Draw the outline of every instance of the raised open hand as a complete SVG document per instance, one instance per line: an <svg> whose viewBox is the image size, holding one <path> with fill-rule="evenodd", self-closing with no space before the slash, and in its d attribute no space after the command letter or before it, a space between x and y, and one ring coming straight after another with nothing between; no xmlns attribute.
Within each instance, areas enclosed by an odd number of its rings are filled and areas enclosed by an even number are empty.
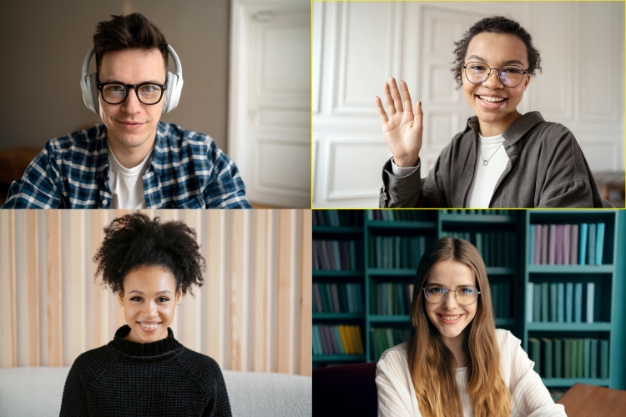
<svg viewBox="0 0 626 417"><path fill-rule="evenodd" d="M389 119L383 107L380 97L376 97L376 103L382 123L382 131L387 144L393 155L395 164L400 167L406 167L415 166L417 163L422 143L422 129L423 131L421 102L416 102L414 112L412 108L411 98L406 83L401 80L402 95L404 98L404 110L401 96L394 78L392 77L388 83L384 83L384 92L388 109L390 114Z"/></svg>

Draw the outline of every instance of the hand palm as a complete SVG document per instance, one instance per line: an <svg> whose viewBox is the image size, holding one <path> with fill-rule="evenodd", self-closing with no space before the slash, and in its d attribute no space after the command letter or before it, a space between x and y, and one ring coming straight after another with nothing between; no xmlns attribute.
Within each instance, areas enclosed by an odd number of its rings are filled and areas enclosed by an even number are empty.
<svg viewBox="0 0 626 417"><path fill-rule="evenodd" d="M422 117L421 102L416 103L414 113L412 108L410 95L407 88L406 83L402 82L402 93L404 97L404 110L399 91L397 88L395 80L391 77L390 82L392 88L390 92L389 84L385 83L384 87L387 104L390 114L389 119L378 96L376 101L382 123L382 131L388 146L394 157L394 162L400 166L416 166L422 142Z"/></svg>

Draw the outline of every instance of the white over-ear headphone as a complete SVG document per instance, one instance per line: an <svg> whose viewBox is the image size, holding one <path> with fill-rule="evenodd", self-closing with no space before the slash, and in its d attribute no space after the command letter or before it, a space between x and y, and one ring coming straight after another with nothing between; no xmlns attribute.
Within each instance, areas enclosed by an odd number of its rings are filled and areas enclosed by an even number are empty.
<svg viewBox="0 0 626 417"><path fill-rule="evenodd" d="M170 54L174 60L175 66L175 75L168 71L166 84L167 88L164 95L164 103L162 112L167 113L176 108L179 102L183 85L182 68L181 63L176 53L172 47L168 44L168 49ZM97 86L97 73L88 74L90 60L94 54L95 50L92 46L83 63L82 74L80 83L84 102L87 108L99 115L99 102L98 98L99 92Z"/></svg>

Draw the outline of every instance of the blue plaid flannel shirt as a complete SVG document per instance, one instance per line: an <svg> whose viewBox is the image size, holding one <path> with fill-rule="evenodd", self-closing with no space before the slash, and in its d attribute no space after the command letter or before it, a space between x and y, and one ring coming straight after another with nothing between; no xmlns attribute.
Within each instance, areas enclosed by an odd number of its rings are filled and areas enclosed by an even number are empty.
<svg viewBox="0 0 626 417"><path fill-rule="evenodd" d="M245 185L234 162L222 152L208 135L185 130L174 124L158 122L155 146L151 162L143 175L144 196L147 208L252 208L245 196ZM44 148L29 165L22 178L12 182L4 208L76 208L81 209L110 208L112 194L108 185L109 165L107 151L107 127L100 124L84 130L71 133L66 136L48 141Z"/></svg>

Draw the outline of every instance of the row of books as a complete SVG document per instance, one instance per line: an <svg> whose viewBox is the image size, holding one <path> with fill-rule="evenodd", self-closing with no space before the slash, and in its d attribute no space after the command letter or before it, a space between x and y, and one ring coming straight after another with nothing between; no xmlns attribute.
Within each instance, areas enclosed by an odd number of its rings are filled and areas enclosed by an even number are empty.
<svg viewBox="0 0 626 417"><path fill-rule="evenodd" d="M363 251L363 240L313 240L312 250L313 254L313 270L319 270L342 271L351 271L362 270L363 261L362 257Z"/></svg>
<svg viewBox="0 0 626 417"><path fill-rule="evenodd" d="M371 314L382 315L408 315L413 293L414 284L394 283L380 283L371 285L370 294L370 308Z"/></svg>
<svg viewBox="0 0 626 417"><path fill-rule="evenodd" d="M361 284L353 283L334 283L330 284L324 283L313 283L313 300L314 312L319 313L364 313L362 286Z"/></svg>
<svg viewBox="0 0 626 417"><path fill-rule="evenodd" d="M530 234L529 239L532 246L529 252L529 264L565 265L602 265L603 259L605 228L605 223L583 223L579 224L536 224L530 225Z"/></svg>
<svg viewBox="0 0 626 417"><path fill-rule="evenodd" d="M369 264L369 268L403 268L416 269L423 254L433 238L424 236L407 237L399 236L377 236L369 236L368 244Z"/></svg>
<svg viewBox="0 0 626 417"><path fill-rule="evenodd" d="M408 210L367 210L367 220L372 221L380 220L381 221L436 221L436 211Z"/></svg>
<svg viewBox="0 0 626 417"><path fill-rule="evenodd" d="M475 232L444 231L441 237L450 237L456 239L463 239L473 244L481 255L486 266L495 267L515 267L515 256L517 249L516 234L511 231Z"/></svg>
<svg viewBox="0 0 626 417"><path fill-rule="evenodd" d="M339 355L364 354L363 344L362 340L360 327L355 325L337 325L333 326L317 325L313 325L313 355Z"/></svg>
<svg viewBox="0 0 626 417"><path fill-rule="evenodd" d="M350 211L344 210L313 210L313 215L312 222L313 226L351 227L359 227L363 225L363 216L361 210L354 210Z"/></svg>
<svg viewBox="0 0 626 417"><path fill-rule="evenodd" d="M595 283L589 282L584 285L581 283L535 283L531 282L527 284L527 291L526 298L527 304L526 309L528 322L581 322L594 323L594 315Z"/></svg>
<svg viewBox="0 0 626 417"><path fill-rule="evenodd" d="M410 330L406 329L382 328L371 328L371 340L373 360L378 360L384 351L394 346L409 340Z"/></svg>
<svg viewBox="0 0 626 417"><path fill-rule="evenodd" d="M493 310L496 318L512 318L511 307L512 307L512 303L511 282L504 282L490 283Z"/></svg>
<svg viewBox="0 0 626 417"><path fill-rule="evenodd" d="M607 379L609 374L609 341L604 339L593 339L559 338L555 339L543 338L529 338L530 359L535 362L534 370L544 378L596 378Z"/></svg>

